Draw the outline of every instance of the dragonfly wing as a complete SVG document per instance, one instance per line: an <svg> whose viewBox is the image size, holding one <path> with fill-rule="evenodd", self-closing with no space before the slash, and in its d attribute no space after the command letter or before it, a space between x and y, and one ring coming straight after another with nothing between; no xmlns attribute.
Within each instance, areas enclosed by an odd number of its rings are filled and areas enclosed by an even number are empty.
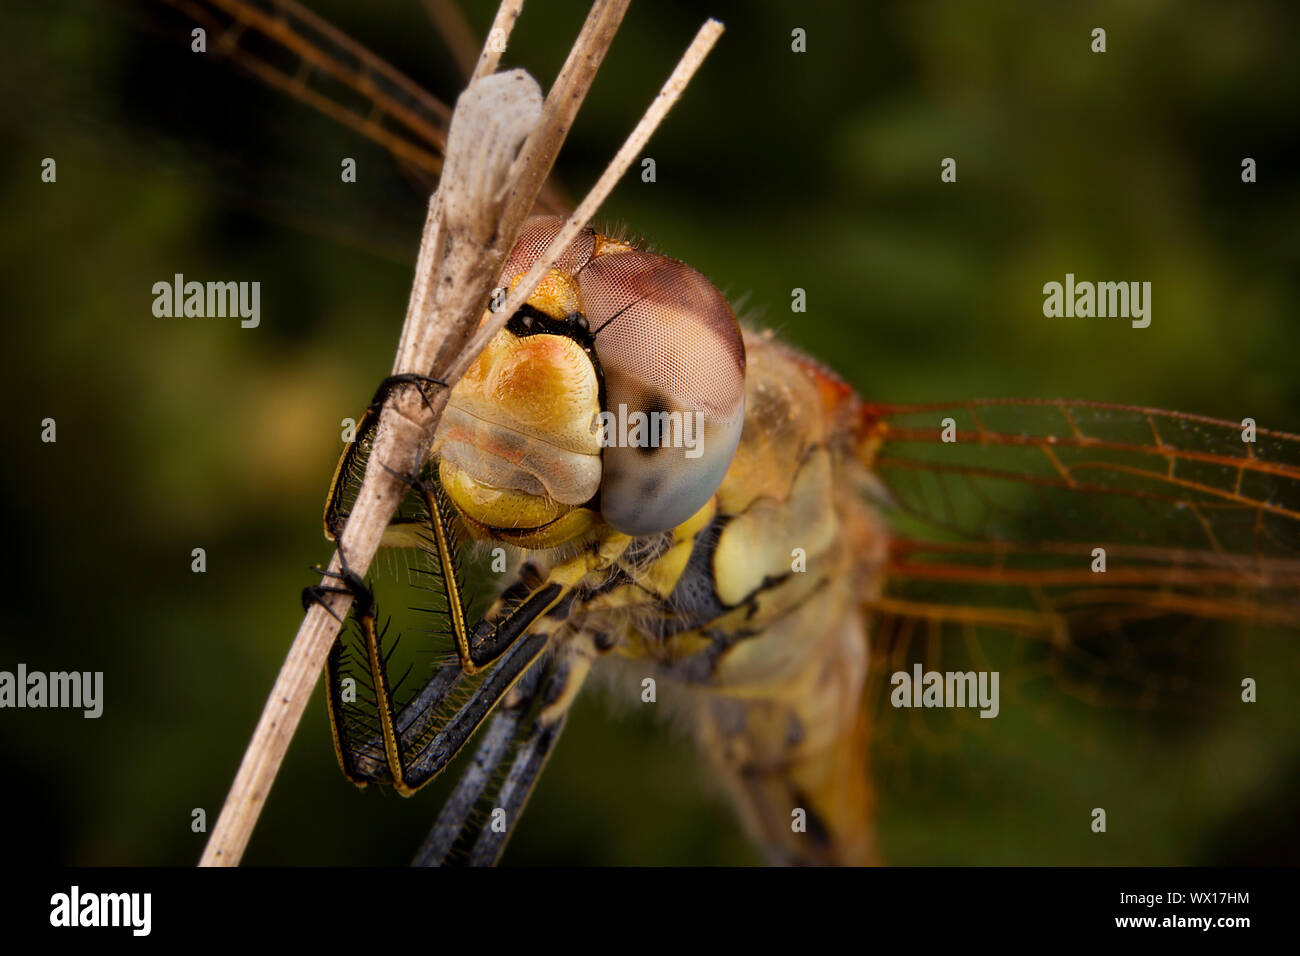
<svg viewBox="0 0 1300 956"><path fill-rule="evenodd" d="M1096 709L1146 715L1141 725L1206 731L1244 720L1259 740L1274 732L1272 710L1242 709L1244 680L1297 664L1296 631L1300 629L1300 436L1192 415L1100 403L1057 401L993 401L923 406L865 406L861 450L874 475L873 493L894 528L883 594L866 607L871 616L872 670L867 684L879 775L903 774L919 752L941 755L1010 744L1010 720L1077 733L1080 713L1092 713L1085 726L1109 734ZM979 709L901 707L897 694L918 671L1000 673L1003 721L979 719ZM1107 750L1116 762L1136 724L1126 719ZM1007 766L1023 768L1032 757L1020 750Z"/></svg>
<svg viewBox="0 0 1300 956"><path fill-rule="evenodd" d="M440 175L451 113L448 106L394 67L328 22L293 0L165 0L208 31L213 51L229 59L236 67L265 84L287 94L382 146L429 191ZM538 199L539 212L565 213L569 205L554 185L547 184Z"/></svg>
<svg viewBox="0 0 1300 956"><path fill-rule="evenodd" d="M1190 415L1099 403L1026 401L969 403L872 411L866 443L872 469L886 490L896 534L890 562L890 578L901 585L930 582L954 598L980 593L997 596L984 603L1030 612L1006 616L1008 626L1096 627L1167 614L1295 625L1300 622L1300 436Z"/></svg>

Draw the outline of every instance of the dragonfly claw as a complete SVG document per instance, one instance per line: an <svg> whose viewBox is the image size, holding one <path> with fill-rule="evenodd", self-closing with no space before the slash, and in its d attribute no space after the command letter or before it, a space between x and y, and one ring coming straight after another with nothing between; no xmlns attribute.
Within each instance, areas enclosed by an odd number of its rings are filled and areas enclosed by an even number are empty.
<svg viewBox="0 0 1300 956"><path fill-rule="evenodd" d="M335 612L325 602L325 596L331 594L348 594L352 596L358 615L365 616L373 611L374 603L373 594L362 578L350 568L341 546L338 551L342 571L337 572L317 566L311 567L312 571L324 577L333 578L341 582L343 586L328 585L323 583L306 587L302 591L303 610L307 610L314 604L319 604L338 620L342 621Z"/></svg>
<svg viewBox="0 0 1300 956"><path fill-rule="evenodd" d="M402 373L390 376L381 381L370 403L370 407L377 409L381 407L395 388L405 384L415 384L425 407L432 413L433 407L423 386L432 385L447 388L447 383L439 379L415 373Z"/></svg>

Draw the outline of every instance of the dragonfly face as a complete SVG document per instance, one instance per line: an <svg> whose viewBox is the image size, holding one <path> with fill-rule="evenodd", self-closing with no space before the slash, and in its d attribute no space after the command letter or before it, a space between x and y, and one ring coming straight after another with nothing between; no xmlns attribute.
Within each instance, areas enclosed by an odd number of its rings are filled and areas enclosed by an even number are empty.
<svg viewBox="0 0 1300 956"><path fill-rule="evenodd" d="M631 536L666 531L686 521L714 495L733 457L744 420L745 351L739 326L726 301L704 277L683 263L586 231L560 259L521 312L498 335L453 390L433 449L447 494L477 534L538 547L561 545L587 529L597 514L612 527ZM528 223L506 265L502 280L512 286L532 265L562 224L558 217L537 217Z"/></svg>

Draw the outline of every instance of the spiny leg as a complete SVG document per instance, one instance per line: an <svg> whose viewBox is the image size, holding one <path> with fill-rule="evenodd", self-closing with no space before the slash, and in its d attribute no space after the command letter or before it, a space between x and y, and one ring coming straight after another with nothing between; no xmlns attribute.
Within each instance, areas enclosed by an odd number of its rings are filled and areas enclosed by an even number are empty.
<svg viewBox="0 0 1300 956"><path fill-rule="evenodd" d="M344 699L343 656L345 649L342 639L336 639L327 658L326 702L333 746L341 769L345 776L360 788L364 788L371 782L387 780L373 766L369 768L363 766L364 748L357 743L345 715L349 702Z"/></svg>
<svg viewBox="0 0 1300 956"><path fill-rule="evenodd" d="M574 574L569 582L544 580L510 607L504 614L492 620L485 618L469 627L461 572L456 559L460 544L456 529L456 518L452 507L440 485L434 480L425 481L415 474L403 474L387 468L390 473L404 481L423 496L433 537L434 553L444 583L449 615L461 667L466 674L474 674L494 661L520 638L533 623L558 605L582 575Z"/></svg>
<svg viewBox="0 0 1300 956"><path fill-rule="evenodd" d="M503 617L505 637L496 664L466 702L439 727L446 714L442 704L467 672L463 665L445 665L437 669L417 695L397 713L388 677L382 634L377 632L374 602L370 592L344 562L342 573L319 572L338 579L343 586L321 584L304 592L304 601L318 600L330 593L349 593L357 597L354 613L361 639L357 680L366 682L376 720L372 722L347 711L343 693L346 648L340 638L329 655L327 699L336 749L344 774L360 786L372 782L391 782L400 794L410 795L445 767L532 662L542 653L549 641L548 631L562 622L565 614L554 611L538 634L527 631L555 602L549 598L561 592L560 585L541 586L543 597L531 596ZM444 578L444 592L449 604L461 607L461 621L465 604L458 571ZM454 542L444 534L443 569L455 569ZM533 585L541 585L540 575L527 578ZM486 633L499 633L490 626Z"/></svg>
<svg viewBox="0 0 1300 956"><path fill-rule="evenodd" d="M338 579L344 586L318 585L304 589L303 600L305 606L313 602L324 604L323 596L330 593L345 593L353 596L352 617L360 629L366 657L365 665L369 675L386 763L394 786L401 792L406 793L401 749L395 727L395 718L387 672L387 661L382 651L382 636L377 630L374 596L359 575L352 571L340 549L341 572L315 568L322 575ZM352 735L342 713L347 703L343 698L342 658L344 647L341 638L336 638L327 660L327 704L336 754L345 775L362 787L375 778L362 770L358 762L361 751L353 745Z"/></svg>
<svg viewBox="0 0 1300 956"><path fill-rule="evenodd" d="M351 570L342 546L337 548L340 562L340 573L316 566L309 570L323 577L338 579L343 586L328 585L321 583L305 587L301 593L302 610L307 611L315 604L319 604L337 620L342 621L325 600L327 595L338 594L346 594L352 596L355 606L364 606L373 610L373 596L359 575Z"/></svg>
<svg viewBox="0 0 1300 956"><path fill-rule="evenodd" d="M592 659L583 653L567 653L549 664L544 675L540 663L523 678L494 720L473 761L448 800L412 864L418 866L444 866L454 847L471 837L477 824L473 811L487 802L495 803L473 842L468 861L471 866L490 866L496 862L563 729L570 706L589 671ZM490 784L513 749L514 756L506 775L494 789ZM498 825L497 810L503 816L503 825Z"/></svg>
<svg viewBox="0 0 1300 956"><path fill-rule="evenodd" d="M563 729L567 714L554 724L548 726L538 722L520 749L500 793L501 810L506 823L498 829L491 818L483 827L471 853L469 865L477 867L492 866L496 863L541 773L549 759L553 747Z"/></svg>
<svg viewBox="0 0 1300 956"><path fill-rule="evenodd" d="M326 701L333 746L341 768L345 776L361 788L370 783L370 778L363 774L356 763L356 751L351 742L348 728L343 716L345 705L340 674L344 647L341 636L335 638L327 659ZM325 600L328 594L347 594L353 597L354 604L373 605L373 596L364 583L348 566L345 554L340 547L339 552L342 575L314 566L312 571L326 577L336 577L347 585L342 587L321 583L303 588L301 597L303 609L307 610L314 604L319 604L338 621L343 622Z"/></svg>
<svg viewBox="0 0 1300 956"><path fill-rule="evenodd" d="M390 376L381 382L357 424L353 438L341 455L329 487L323 519L325 534L329 540L338 540L348 517L343 511L344 499L352 473L366 443L376 428L383 407L394 390L402 385L416 385L424 405L432 409L425 386L447 387L445 383L438 379L413 373L404 373Z"/></svg>
<svg viewBox="0 0 1300 956"><path fill-rule="evenodd" d="M558 671L543 700L543 711L539 714L530 734L519 750L498 796L505 821L505 827L494 827L492 819L485 823L475 844L469 860L470 866L490 866L496 863L508 840L567 720L569 703L586 674L585 668L578 674L574 668L561 676ZM567 697L563 707L553 708L545 703L554 695Z"/></svg>
<svg viewBox="0 0 1300 956"><path fill-rule="evenodd" d="M329 703L335 742L345 775L360 784L391 781L401 794L409 795L442 770L550 642L549 633L566 619L574 589L593 569L611 564L632 539L615 535L548 571L547 576L525 570L520 581L506 592L491 620L483 619L469 629L461 577L456 561L458 550L454 510L435 483L422 482L418 473L404 475L382 466L421 493L426 506L427 533L432 542L455 635L460 666L446 665L438 669L415 698L395 714L381 634L376 633L374 604L359 578L347 570L336 576L346 587L320 586L312 592L316 600L328 593L353 593L359 598L355 614L364 647L364 671L368 674L378 725L345 715L341 690L344 650L337 645L330 654ZM439 727L445 713L442 704L464 675L492 668L462 707ZM554 735L541 734L527 744L530 753L544 761ZM521 807L528 791L511 785ZM523 775L533 780L541 765Z"/></svg>
<svg viewBox="0 0 1300 956"><path fill-rule="evenodd" d="M454 845L465 833L474 810L512 746L519 731L520 724L534 700L545 665L540 662L529 669L499 709L476 752L471 765L462 775L455 788L444 804L435 823L413 862L413 866L439 866L444 864Z"/></svg>
<svg viewBox="0 0 1300 956"><path fill-rule="evenodd" d="M504 655L466 702L429 741L405 759L404 784L410 791L420 787L446 767L529 666L539 657L549 644L551 638L546 634L526 634Z"/></svg>
<svg viewBox="0 0 1300 956"><path fill-rule="evenodd" d="M545 585L541 576L533 572L515 586L522 592L533 592L522 603L500 619L508 636L504 651L489 668L486 676L464 704L439 728L436 723L443 717L442 703L465 675L463 666L448 664L438 669L415 697L387 722L396 730L399 792L410 794L444 769L493 710L552 643L552 633L563 627L571 604L550 599L551 594L566 590L555 584ZM362 779L381 779L382 765L366 770L366 754L390 753L383 721L378 732L355 749ZM368 641L367 657L382 664L383 658L375 639L373 652ZM449 600L461 599L457 588L446 591ZM377 686L384 687L380 665ZM548 695L557 697L558 689ZM529 746L539 747L540 740ZM549 746L538 749L543 754Z"/></svg>

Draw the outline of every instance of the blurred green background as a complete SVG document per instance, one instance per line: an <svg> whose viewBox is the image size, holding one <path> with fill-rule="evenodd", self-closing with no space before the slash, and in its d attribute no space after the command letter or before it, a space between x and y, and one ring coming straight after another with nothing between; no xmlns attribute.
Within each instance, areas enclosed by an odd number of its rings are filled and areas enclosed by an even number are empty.
<svg viewBox="0 0 1300 956"><path fill-rule="evenodd" d="M426 202L380 148L212 58L190 54L187 22L154 3L8 2L0 14L0 83L5 357L4 475L10 594L0 631L0 668L104 670L105 716L92 722L62 711L0 713L7 859L89 864L191 864L206 838L190 831L191 809L205 808L211 825L301 613L297 594L330 551L319 532L319 511L337 454L339 419L357 414L391 364ZM1300 432L1297 139L1296 4L1149 1L1068 4L954 3L634 3L566 149L558 173L571 194L582 194L631 127L707 13L726 21L722 42L650 146L658 182L628 176L603 211L711 277L750 316L833 366L867 397L900 402L1007 396L1088 398L1162 406ZM1120 748L1047 735L1004 714L996 759L975 743L964 752L969 776L882 774L881 841L894 862L1197 863L1294 859L1297 709L1284 700L1268 735L1223 721L1207 736L1135 730L1120 713L1097 718ZM699 772L686 735L596 688L584 696L507 852L506 863L661 864L758 862L722 798ZM410 800L352 789L337 771L318 689L246 858L256 864L405 863L437 813L438 786ZM313 8L446 100L457 90L455 73L419 2L311 2ZM1152 324L1043 318L1041 285L1066 274L1154 283ZM155 319L151 286L179 271L191 278L262 281L261 327L244 331L235 320ZM527 6L506 59L549 83L584 15L580 2L536 2ZM1100 795L1123 812L1102 839L1080 824ZM1299 678L1292 650L1270 675L1290 693ZM341 157L358 158L359 183L339 183ZM481 36L494 6L464 5ZM1242 157L1258 160L1259 183L1240 182ZM808 313L789 312L791 288L807 289ZM940 184L939 162L957 159L958 183ZM58 160L57 185L39 181L44 156ZM1108 53L1090 53L1090 30L1107 29ZM207 549L208 573L190 573L192 548ZM58 420L58 443L38 441L45 417ZM807 53L790 52L791 28L807 30Z"/></svg>

